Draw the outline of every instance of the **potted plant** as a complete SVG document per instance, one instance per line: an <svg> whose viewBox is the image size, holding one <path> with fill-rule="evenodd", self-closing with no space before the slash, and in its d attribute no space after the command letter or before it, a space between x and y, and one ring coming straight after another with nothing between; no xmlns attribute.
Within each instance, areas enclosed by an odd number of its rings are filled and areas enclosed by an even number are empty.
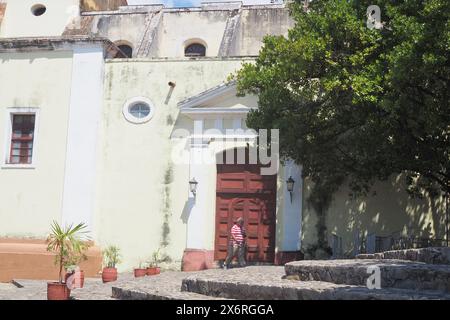
<svg viewBox="0 0 450 320"><path fill-rule="evenodd" d="M117 280L117 272L116 265L120 263L120 249L116 246L111 245L106 248L103 252L103 257L104 267L102 271L102 279L103 283L111 282Z"/></svg>
<svg viewBox="0 0 450 320"><path fill-rule="evenodd" d="M139 265L139 267L134 269L134 276L137 277L142 277L146 275L146 268L142 262L140 262Z"/></svg>
<svg viewBox="0 0 450 320"><path fill-rule="evenodd" d="M155 275L160 274L160 269L159 265L163 260L160 255L160 249L159 249L153 253L151 258L149 262L146 270L146 274L150 276L151 275Z"/></svg>
<svg viewBox="0 0 450 320"><path fill-rule="evenodd" d="M47 282L47 300L68 300L70 296L70 290L67 286L63 278L63 267L66 265L77 256L82 255L86 249L85 242L89 240L86 235L87 231L85 231L86 226L83 222L75 226L71 225L67 227L63 228L55 221L53 221L51 234L47 237L47 251L55 253L55 264L59 266L59 277L58 282Z"/></svg>

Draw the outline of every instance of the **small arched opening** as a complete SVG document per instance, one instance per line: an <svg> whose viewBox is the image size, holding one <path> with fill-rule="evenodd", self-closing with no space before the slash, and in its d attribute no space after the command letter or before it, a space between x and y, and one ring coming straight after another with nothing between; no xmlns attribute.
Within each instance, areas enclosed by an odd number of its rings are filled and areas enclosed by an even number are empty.
<svg viewBox="0 0 450 320"><path fill-rule="evenodd" d="M206 46L200 43L196 42L194 43L192 43L186 46L185 49L184 53L186 57L204 57L206 54Z"/></svg>
<svg viewBox="0 0 450 320"><path fill-rule="evenodd" d="M133 54L133 48L130 43L122 41L118 41L114 44L118 47L120 51L118 51L114 57L115 58L132 58Z"/></svg>

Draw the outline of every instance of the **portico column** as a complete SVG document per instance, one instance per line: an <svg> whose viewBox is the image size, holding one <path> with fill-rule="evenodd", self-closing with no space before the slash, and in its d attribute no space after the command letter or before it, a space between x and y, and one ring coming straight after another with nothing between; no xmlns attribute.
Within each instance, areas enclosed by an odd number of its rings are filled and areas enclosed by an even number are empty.
<svg viewBox="0 0 450 320"><path fill-rule="evenodd" d="M201 161L207 157L208 145L199 141L192 141L190 148L190 172L189 176L190 180L194 179L198 182L195 196L189 191L189 201L192 205L189 216L187 226L187 248L192 249L205 249L204 239L205 235L205 216L207 212L208 178L208 170L206 170L206 165Z"/></svg>
<svg viewBox="0 0 450 320"><path fill-rule="evenodd" d="M96 173L98 130L98 125L100 121L103 98L104 50L100 45L95 47L75 47L73 57L72 85L71 90L67 139L67 145L62 208L62 221L63 225L76 224L82 222L86 223L88 231L93 231Z"/></svg>
<svg viewBox="0 0 450 320"><path fill-rule="evenodd" d="M282 207L282 236L277 254L276 263L279 264L284 264L285 262L297 259L297 254L301 248L302 209L302 191L303 189L302 170L300 166L296 165L294 161L290 160L285 163L283 168L282 185L282 192L283 196L281 201ZM286 181L290 176L295 181L292 196L292 202L290 192L287 190Z"/></svg>
<svg viewBox="0 0 450 320"><path fill-rule="evenodd" d="M208 143L202 136L203 128L203 119L194 121L194 134L191 138L190 145L190 157L189 180L195 179L197 182L197 187L195 195L189 191L189 196L188 201L190 205L189 215L187 223L187 229L186 248L183 257L183 271L194 271L212 267L213 259L213 250L208 250L206 240L208 226L206 225L207 215L214 214L208 211L208 197L211 195L210 188L215 186L210 186L210 161L212 161Z"/></svg>

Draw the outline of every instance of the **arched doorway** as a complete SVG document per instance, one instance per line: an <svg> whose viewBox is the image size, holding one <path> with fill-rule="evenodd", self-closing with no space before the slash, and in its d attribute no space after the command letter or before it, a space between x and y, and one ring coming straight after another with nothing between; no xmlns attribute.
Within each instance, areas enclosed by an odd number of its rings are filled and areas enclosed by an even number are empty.
<svg viewBox="0 0 450 320"><path fill-rule="evenodd" d="M214 256L215 260L224 260L227 253L229 238L229 232L235 219L239 217L243 217L245 222L245 228L247 232L247 249L246 258L248 262L258 262L273 263L275 250L276 196L276 175L260 175L261 164L248 164L247 160L245 164L217 164L216 206L215 241L215 249Z"/></svg>

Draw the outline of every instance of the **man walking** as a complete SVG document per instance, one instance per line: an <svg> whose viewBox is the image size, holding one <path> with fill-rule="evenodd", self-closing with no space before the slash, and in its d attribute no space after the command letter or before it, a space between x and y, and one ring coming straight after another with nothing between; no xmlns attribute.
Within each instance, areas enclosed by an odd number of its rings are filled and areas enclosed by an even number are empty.
<svg viewBox="0 0 450 320"><path fill-rule="evenodd" d="M246 265L245 258L245 242L244 240L246 236L245 231L243 227L244 223L244 219L240 216L235 222L230 232L230 241L228 247L228 253L226 259L224 263L224 269L226 270L234 257L237 256L239 265L240 267L244 267Z"/></svg>

